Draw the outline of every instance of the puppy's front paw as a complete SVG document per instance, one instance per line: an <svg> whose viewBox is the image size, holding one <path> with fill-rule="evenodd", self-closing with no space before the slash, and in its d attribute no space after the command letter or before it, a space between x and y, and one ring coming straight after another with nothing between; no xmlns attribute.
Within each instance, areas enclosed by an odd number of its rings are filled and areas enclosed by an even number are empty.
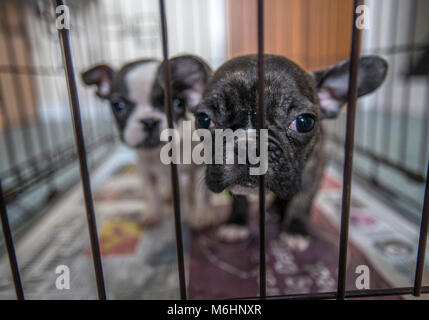
<svg viewBox="0 0 429 320"><path fill-rule="evenodd" d="M280 235L280 241L284 243L290 249L295 251L302 252L307 250L310 244L310 240L308 236L304 236L299 234L290 234L283 232Z"/></svg>
<svg viewBox="0 0 429 320"><path fill-rule="evenodd" d="M242 241L248 238L249 234L249 230L247 226L243 226L234 224L228 224L226 225L220 226L217 230L216 235L219 240L230 243Z"/></svg>

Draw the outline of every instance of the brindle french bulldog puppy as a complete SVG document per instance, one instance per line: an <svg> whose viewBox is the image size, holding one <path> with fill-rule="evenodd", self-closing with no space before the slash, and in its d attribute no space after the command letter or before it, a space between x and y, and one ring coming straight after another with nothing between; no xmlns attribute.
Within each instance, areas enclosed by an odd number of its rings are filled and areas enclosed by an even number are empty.
<svg viewBox="0 0 429 320"><path fill-rule="evenodd" d="M347 102L349 71L349 61L342 62L327 69L309 73L287 58L280 56L267 54L264 58L265 82L264 98L266 111L266 127L268 131L268 170L266 174L266 187L277 196L272 208L280 213L281 221L281 238L292 248L303 250L308 246L308 222L313 200L319 188L327 158L324 148L324 131L321 123L326 119L335 118ZM257 58L254 54L235 58L227 62L218 69L211 78L204 92L202 100L196 110L196 128L225 129L248 129L257 128ZM206 185L214 192L220 192L227 189L236 194L246 194L255 192L258 187L258 176L249 175L249 164L216 164L206 165ZM359 59L358 96L366 95L379 87L386 77L388 66L385 60L376 56L367 56ZM234 229L238 238L246 235L247 221L246 210L240 210L241 216L231 216L229 226L223 226L230 231Z"/></svg>

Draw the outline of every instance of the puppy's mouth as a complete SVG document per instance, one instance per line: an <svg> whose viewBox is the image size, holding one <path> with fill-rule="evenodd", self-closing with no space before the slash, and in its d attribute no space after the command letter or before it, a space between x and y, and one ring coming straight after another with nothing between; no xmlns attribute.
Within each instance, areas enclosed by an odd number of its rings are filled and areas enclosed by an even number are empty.
<svg viewBox="0 0 429 320"><path fill-rule="evenodd" d="M153 149L161 145L162 144L158 141L159 142L153 142L151 141L147 142L145 140L145 142L141 144L140 148L145 149Z"/></svg>
<svg viewBox="0 0 429 320"><path fill-rule="evenodd" d="M257 194L258 192L258 186L254 183L250 182L246 182L246 183L239 184L235 184L229 187L229 190L234 194L238 195Z"/></svg>
<svg viewBox="0 0 429 320"><path fill-rule="evenodd" d="M138 145L138 148L143 149L153 149L161 145L161 140L160 142L159 136L154 135L150 135L152 136L147 137L143 142Z"/></svg>

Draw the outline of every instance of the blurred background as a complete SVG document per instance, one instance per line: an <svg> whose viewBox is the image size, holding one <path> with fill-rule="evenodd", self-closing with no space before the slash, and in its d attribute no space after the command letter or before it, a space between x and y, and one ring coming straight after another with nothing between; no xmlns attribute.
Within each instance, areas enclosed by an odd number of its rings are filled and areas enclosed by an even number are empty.
<svg viewBox="0 0 429 320"><path fill-rule="evenodd" d="M79 173L60 47L55 22L55 13L52 1L38 0L0 0L0 177L22 269L24 286L32 298L94 298L94 288L81 273L93 278L81 197ZM375 286L386 287L411 284L423 199L429 153L428 133L429 129L429 1L366 0L368 28L362 32L361 54L380 54L390 63L387 82L375 93L358 101L353 189L356 200L355 219L359 223L351 228L351 237L356 243L356 263L363 259L377 271ZM146 231L138 230L126 219L118 224L116 214L129 204L131 212L139 209L141 204L130 205L129 195L137 183L123 178L124 171L135 178L135 155L119 143L108 105L96 97L92 89L78 82L85 138L92 176L97 216L110 296L116 298L173 298L177 296L174 244L167 239L156 253L163 256L147 267L148 273L136 262L151 258L145 254L156 246L156 237L141 244ZM127 62L146 57L162 59L158 0L69 0L72 46L76 75L94 64L106 63L117 69ZM310 71L325 68L350 56L353 0L266 0L265 5L265 52L287 56ZM257 51L257 3L249 0L166 0L170 55L189 53L201 56L215 69L232 57ZM189 231L189 284L196 298L242 295L251 296L253 288L245 288L241 291L211 289L207 292L198 284L208 277L193 261L204 265L199 254L206 252L209 262L222 267L220 260L228 258L194 246L193 235ZM304 275L281 278L273 275L282 285L273 284L271 294L329 290L330 281L323 279L323 269L313 269L320 262L316 256ZM345 124L345 111L337 120L327 123L331 161L327 174L328 180L341 186ZM339 187L322 191L317 203L328 224L337 229L341 191ZM79 261L72 278L78 285L68 292L56 290L53 285L55 277L54 266L59 264L74 265ZM1 239L0 298L13 298L10 275ZM119 230L132 238L133 247L108 251L119 224ZM335 267L325 266L335 281ZM130 280L130 274L141 273L139 281ZM126 256L134 255L133 262L127 265ZM358 224L363 221L368 224L369 231ZM126 285L134 281L133 290ZM301 258L291 254L298 263ZM317 287L322 279L325 286ZM251 269L248 276L255 277Z"/></svg>

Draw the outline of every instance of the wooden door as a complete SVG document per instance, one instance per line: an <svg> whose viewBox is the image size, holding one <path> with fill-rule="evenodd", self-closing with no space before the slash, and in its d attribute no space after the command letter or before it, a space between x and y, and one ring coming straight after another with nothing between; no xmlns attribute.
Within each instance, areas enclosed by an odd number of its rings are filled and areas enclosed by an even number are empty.
<svg viewBox="0 0 429 320"><path fill-rule="evenodd" d="M348 58L351 39L351 29L353 4L353 0L265 0L264 14L265 26L264 39L265 52L286 56L309 70L322 68L341 60ZM228 12L228 52L229 58L244 54L257 53L257 0L228 0L227 8Z"/></svg>

